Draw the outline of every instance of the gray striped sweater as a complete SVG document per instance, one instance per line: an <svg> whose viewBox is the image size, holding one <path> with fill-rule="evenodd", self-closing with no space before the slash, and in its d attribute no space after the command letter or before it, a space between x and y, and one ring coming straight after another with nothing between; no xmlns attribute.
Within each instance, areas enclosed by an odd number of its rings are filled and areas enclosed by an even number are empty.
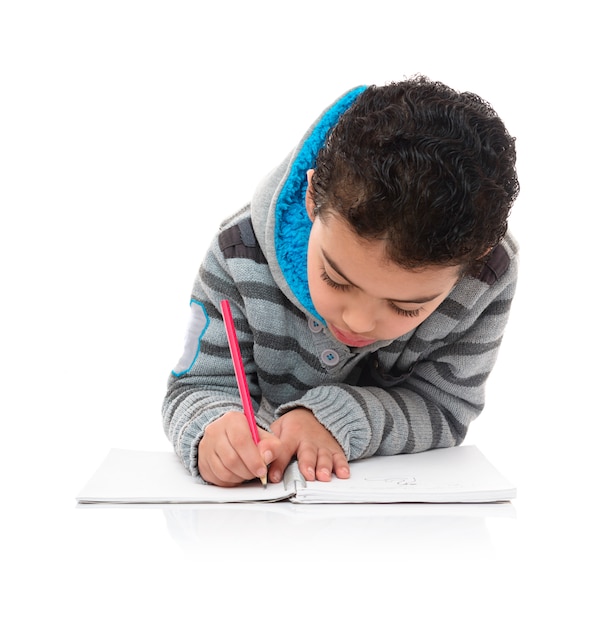
<svg viewBox="0 0 600 626"><path fill-rule="evenodd" d="M222 298L230 301L259 426L266 429L277 418L294 407L306 407L332 433L350 460L376 455L391 455L457 445L463 441L470 423L483 409L485 382L495 362L515 290L517 273L517 245L510 234L496 247L479 277L463 277L438 309L414 330L396 340L378 342L363 348L348 347L333 337L311 303L306 276L306 247L311 224L305 211L306 172L311 166L328 130L361 90L346 93L316 121L290 156L262 182L250 204L225 222L209 248L195 281L190 304L190 320L183 355L169 377L163 408L163 427L186 468L200 480L197 465L198 444L207 424L231 410L242 410L220 308Z"/></svg>

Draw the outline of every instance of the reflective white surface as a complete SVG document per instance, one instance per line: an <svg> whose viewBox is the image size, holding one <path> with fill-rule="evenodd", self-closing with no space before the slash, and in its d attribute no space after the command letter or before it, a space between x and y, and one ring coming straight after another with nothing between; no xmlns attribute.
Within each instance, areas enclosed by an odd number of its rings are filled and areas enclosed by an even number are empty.
<svg viewBox="0 0 600 626"><path fill-rule="evenodd" d="M597 582L583 565L595 557L592 544L581 543L582 536L593 537L590 513L565 497L528 512L528 504L468 505L295 505L287 503L246 505L76 507L72 504L11 508L14 534L3 553L9 555L10 571L8 606L18 607L24 621L52 614L96 624L147 620L200 619L217 611L232 619L250 619L251 624L286 614L285 623L303 623L312 616L314 620L381 619L442 619L447 623L501 623L557 617L586 623Z"/></svg>
<svg viewBox="0 0 600 626"><path fill-rule="evenodd" d="M113 2L7 2L0 4L0 172L2 299L0 333L3 431L0 443L3 513L0 519L3 624L60 623L96 624L193 623L311 624L377 622L429 624L590 623L597 621L598 485L597 317L595 306L598 225L596 87L598 47L591 4L581 1L559 4L440 2L302 2L291 17L280 14L281 3ZM467 435L519 489L514 504L492 506L323 506L278 505L183 507L76 507L74 497L111 448L170 449L161 429L160 406L168 372L180 356L190 288L205 247L222 218L248 202L256 181L281 159L324 106L353 85L397 80L416 71L489 98L517 139L522 190L510 223L522 247L521 280L503 350L488 385L487 407Z"/></svg>

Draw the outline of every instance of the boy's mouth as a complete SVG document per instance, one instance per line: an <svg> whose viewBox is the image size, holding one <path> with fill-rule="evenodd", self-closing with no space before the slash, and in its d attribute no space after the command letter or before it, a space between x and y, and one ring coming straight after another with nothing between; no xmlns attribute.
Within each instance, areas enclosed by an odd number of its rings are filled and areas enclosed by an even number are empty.
<svg viewBox="0 0 600 626"><path fill-rule="evenodd" d="M377 340L360 335L356 335L342 331L333 325L328 325L333 335L341 342L349 346L354 347L364 347L376 342L375 341Z"/></svg>

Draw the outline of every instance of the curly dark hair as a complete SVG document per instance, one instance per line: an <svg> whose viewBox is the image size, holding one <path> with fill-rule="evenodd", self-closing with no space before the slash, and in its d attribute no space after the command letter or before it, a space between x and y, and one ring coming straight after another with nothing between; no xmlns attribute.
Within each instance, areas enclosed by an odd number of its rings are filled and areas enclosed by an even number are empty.
<svg viewBox="0 0 600 626"><path fill-rule="evenodd" d="M465 272L476 271L488 252L501 241L506 232L508 215L520 190L516 170L515 139L510 136L501 120L489 104L473 93L457 91L420 75L404 81L383 86L370 86L360 95L332 129L318 155L312 180L312 198L316 206L316 213L324 218L333 214L341 216L359 236L369 240L385 239L390 260L405 268L415 268L433 265L460 266Z"/></svg>

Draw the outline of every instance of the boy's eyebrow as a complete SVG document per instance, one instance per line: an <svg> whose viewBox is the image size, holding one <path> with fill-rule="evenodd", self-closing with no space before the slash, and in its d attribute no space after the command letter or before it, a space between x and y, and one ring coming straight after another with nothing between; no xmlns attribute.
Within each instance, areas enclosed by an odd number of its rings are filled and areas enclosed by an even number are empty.
<svg viewBox="0 0 600 626"><path fill-rule="evenodd" d="M441 293L434 295L411 299L407 299L387 298L388 301L397 303L408 304L423 304L434 300L443 294ZM328 256L324 249L321 249L323 256L332 269L353 287L360 289L357 285L347 278L334 261Z"/></svg>

